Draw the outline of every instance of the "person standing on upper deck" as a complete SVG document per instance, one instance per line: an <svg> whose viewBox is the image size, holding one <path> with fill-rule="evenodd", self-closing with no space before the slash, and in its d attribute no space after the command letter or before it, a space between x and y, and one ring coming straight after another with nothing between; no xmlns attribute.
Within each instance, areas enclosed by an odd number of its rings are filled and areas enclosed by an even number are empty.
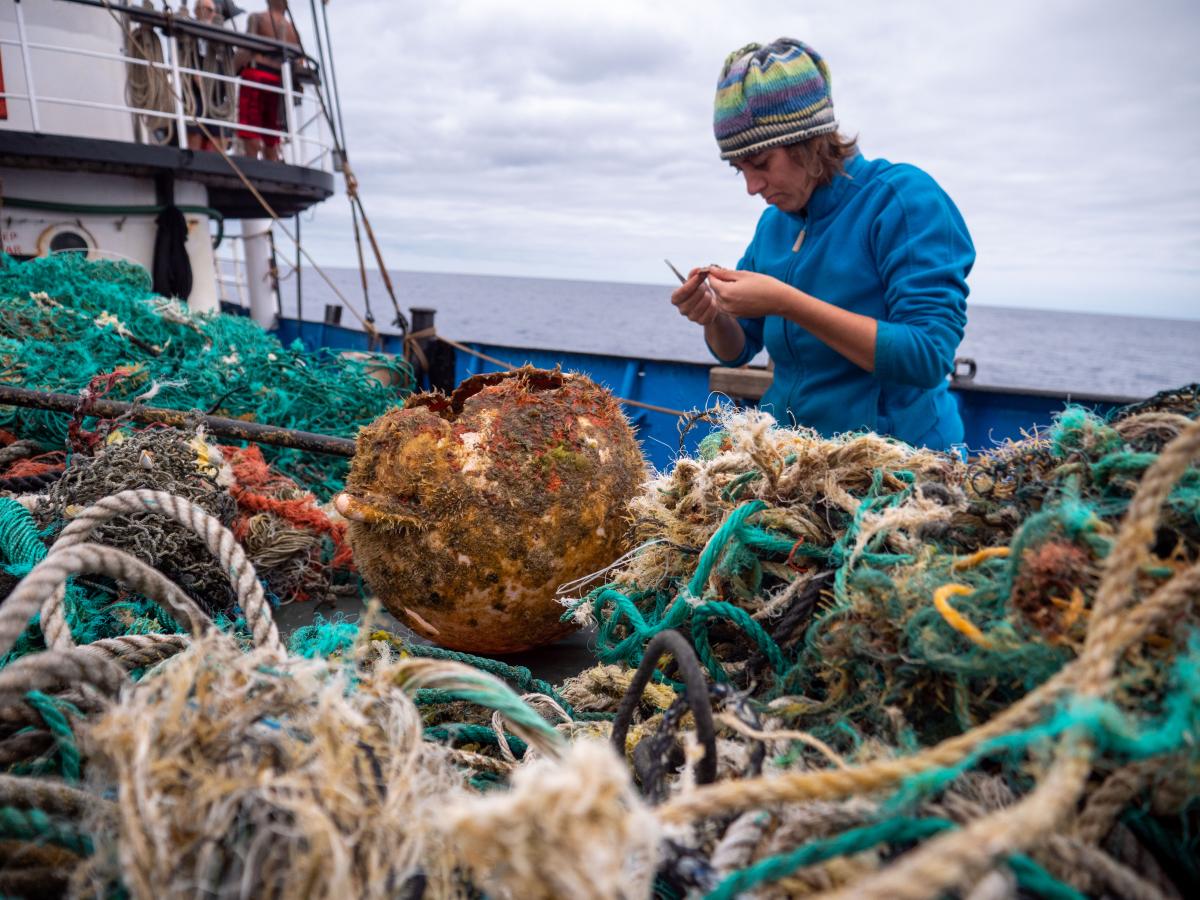
<svg viewBox="0 0 1200 900"><path fill-rule="evenodd" d="M239 95L239 124L280 132L284 118L281 112L283 100L281 93L242 84ZM287 15L287 0L267 0L268 10L248 16L246 33L300 47L300 38ZM262 52L243 49L235 56L235 66L242 80L277 88L282 86L281 68L282 56L277 52ZM279 160L280 135L242 129L238 131L244 155L272 160Z"/></svg>
<svg viewBox="0 0 1200 900"><path fill-rule="evenodd" d="M753 238L735 271L716 266L694 269L671 297L681 314L703 326L710 350L724 366L743 366L765 346L775 364L774 381L760 403L782 423L809 426L826 435L861 429L892 435L914 445L945 449L963 439L963 423L947 382L966 321L967 276L976 258L968 230L954 203L930 176L914 166L862 158L855 141L839 134L831 99L829 67L816 51L799 41L783 37L766 46L752 44L729 55L720 74L713 126L721 155L744 178L747 191L767 201Z"/></svg>
<svg viewBox="0 0 1200 900"><path fill-rule="evenodd" d="M211 81L207 76L194 74L189 78L192 103L192 116L197 119L209 117L210 113L207 102L209 89L219 93L223 87L219 82ZM197 23L220 26L214 0L194 0L193 17ZM190 150L211 150L215 149L202 129L190 121L187 127L187 142ZM205 39L197 39L197 58L202 61L212 50ZM214 134L220 141L221 133L220 126L207 126L210 134Z"/></svg>

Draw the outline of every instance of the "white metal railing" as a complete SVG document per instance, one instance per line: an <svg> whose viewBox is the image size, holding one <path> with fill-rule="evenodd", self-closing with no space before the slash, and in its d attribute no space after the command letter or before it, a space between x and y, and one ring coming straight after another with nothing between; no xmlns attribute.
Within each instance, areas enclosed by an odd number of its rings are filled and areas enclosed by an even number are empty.
<svg viewBox="0 0 1200 900"><path fill-rule="evenodd" d="M281 86L275 86L180 64L180 42L176 34L153 30L165 50L164 61L140 58L124 52L110 53L79 47L30 41L19 1L15 6L16 38L0 37L0 47L13 47L20 55L25 91L0 90L0 99L28 103L33 131L42 132L44 118L39 111L51 106L98 109L133 116L138 124L135 134L143 143L172 142L186 149L188 126L199 122L212 129L243 132L279 139L284 163L333 172L335 159L334 148L316 89L296 92L293 61L285 57L281 64ZM139 66L163 74L170 91L171 109L155 109L129 104L127 91L123 91L124 103L111 103L70 96L54 96L38 93L36 77L37 64L44 56L65 55L120 62L125 68L127 80L130 66ZM237 122L237 93L248 87L281 97L283 109L281 128L271 129ZM190 115L186 109L193 78L224 83L233 93L231 119ZM146 120L169 122L173 125L162 141L157 141Z"/></svg>

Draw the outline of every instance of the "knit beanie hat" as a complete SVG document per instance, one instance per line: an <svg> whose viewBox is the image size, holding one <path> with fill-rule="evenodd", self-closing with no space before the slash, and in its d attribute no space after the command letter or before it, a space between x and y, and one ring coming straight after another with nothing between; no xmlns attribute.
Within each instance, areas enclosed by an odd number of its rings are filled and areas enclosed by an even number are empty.
<svg viewBox="0 0 1200 900"><path fill-rule="evenodd" d="M812 48L794 39L780 38L768 45L750 44L730 54L724 63L715 97L714 128L722 159L731 160L777 146L798 142L837 130L830 90L830 74L827 64Z"/></svg>

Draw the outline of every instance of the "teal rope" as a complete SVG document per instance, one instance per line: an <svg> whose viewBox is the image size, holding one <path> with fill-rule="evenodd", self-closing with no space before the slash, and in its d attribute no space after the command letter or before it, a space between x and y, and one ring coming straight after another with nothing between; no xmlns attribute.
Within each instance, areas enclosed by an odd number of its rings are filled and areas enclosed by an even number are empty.
<svg viewBox="0 0 1200 900"><path fill-rule="evenodd" d="M738 535L747 519L766 508L766 503L761 500L754 500L737 507L709 540L699 559L696 571L688 584L687 593L693 598L700 598L720 554L725 550L728 543Z"/></svg>
<svg viewBox="0 0 1200 900"><path fill-rule="evenodd" d="M1014 854L1008 857L1007 862L1016 877L1019 886L1036 895L1054 900L1085 900L1085 895L1054 877L1036 862L1023 854Z"/></svg>
<svg viewBox="0 0 1200 900"><path fill-rule="evenodd" d="M0 554L9 563L5 567L9 574L20 577L28 573L30 569L44 558L47 552L46 548L38 536L36 525L30 512L19 503L10 498L0 498Z"/></svg>
<svg viewBox="0 0 1200 900"><path fill-rule="evenodd" d="M3 806L0 810L0 839L5 839L50 844L62 847L80 856L90 856L94 850L90 835L68 822L53 818L39 809L21 809Z"/></svg>
<svg viewBox="0 0 1200 900"><path fill-rule="evenodd" d="M599 588L581 602L592 602L594 616L602 623L597 642L597 655L602 662L623 662L633 667L640 663L646 643L658 633L681 626L693 616L696 609L693 605L703 594L712 571L723 554L740 546L747 519L767 507L762 500L754 500L740 506L728 515L725 521L710 538L700 555L695 572L684 587L655 621L649 623L631 598L610 586ZM628 624L629 635L614 644L615 632L624 619ZM605 607L611 604L614 612L606 618L603 614ZM568 611L563 618L568 620L574 611Z"/></svg>
<svg viewBox="0 0 1200 900"><path fill-rule="evenodd" d="M729 876L706 896L704 900L731 900L761 884L780 880L801 868L836 857L852 855L882 844L914 843L958 826L948 819L900 817L848 831L834 837L813 841L788 853L769 857ZM1056 900L1084 900L1084 895L1055 878L1033 860L1021 854L1015 854L1007 858L1020 886L1038 895Z"/></svg>
<svg viewBox="0 0 1200 900"><path fill-rule="evenodd" d="M790 668L780 648L761 626L745 610L725 602L709 602L698 607L693 614L691 626L693 641L700 659L716 681L726 683L730 682L727 673L712 653L708 632L708 620L715 618L721 618L732 622L748 635L768 660L778 675Z"/></svg>
<svg viewBox="0 0 1200 900"><path fill-rule="evenodd" d="M613 713L580 713L548 682L535 677L527 667L507 664L497 660L429 645L406 644L403 650L413 656L460 662L482 670L514 684L524 693L542 693L552 698L574 719L583 721L605 719L612 719Z"/></svg>
<svg viewBox="0 0 1200 900"><path fill-rule="evenodd" d="M40 538L37 526L30 512L12 498L0 498L0 556L6 563L3 567L8 574L21 578L28 574L47 555L47 549ZM30 650L32 645L41 648L40 630L31 624L18 643L0 662L0 666ZM73 578L69 580L64 602L67 614L68 625L72 624L73 614L81 605L79 588L73 584Z"/></svg>
<svg viewBox="0 0 1200 900"><path fill-rule="evenodd" d="M49 696L39 691L28 691L25 696L26 702L40 715L56 741L62 774L65 780L78 783L81 778L81 755L74 732L65 710L69 710L78 715L79 711L67 702Z"/></svg>
<svg viewBox="0 0 1200 900"><path fill-rule="evenodd" d="M480 676L476 676L478 686L443 689L421 689L415 692L414 701L419 705L454 702L466 702L498 711L511 723L538 732L555 741L561 740L560 734L539 713L528 705L506 685L487 684Z"/></svg>
<svg viewBox="0 0 1200 900"><path fill-rule="evenodd" d="M861 852L882 843L918 841L954 827L954 823L945 819L902 817L851 830L834 837L813 841L791 852L769 857L728 876L704 900L731 900L763 883L778 881L799 869L832 858Z"/></svg>
<svg viewBox="0 0 1200 900"><path fill-rule="evenodd" d="M451 743L470 743L498 745L499 739L495 731L487 726L464 723L452 723L444 725L426 727L423 733L426 740ZM518 758L522 758L527 748L526 742L517 736L505 733L505 737L514 755Z"/></svg>
<svg viewBox="0 0 1200 900"><path fill-rule="evenodd" d="M699 557L694 574L664 609L661 596L655 592L655 609L647 617L637 604L652 594L646 591L626 595L609 584L597 589L578 603L590 603L599 627L596 653L601 662L638 666L647 642L663 630L689 625L702 662L717 681L728 682L728 676L712 654L708 636L708 618L724 618L745 632L769 661L778 676L792 669L781 650L765 630L739 607L715 599L707 603L699 603L714 568L723 559L725 567L736 568L748 553L756 564L758 556L804 556L838 568L843 591L848 570L846 564L860 523L869 512L899 503L911 493L911 486L891 494L882 494L883 472L878 470L845 535L829 549L781 537L751 523L749 519L767 507L763 500L748 501L735 508L709 539ZM868 551L858 557L864 565L887 565L912 561L908 555ZM892 475L911 485L911 473L899 472ZM576 613L574 608L563 615L564 622ZM740 485L754 480L742 475Z"/></svg>

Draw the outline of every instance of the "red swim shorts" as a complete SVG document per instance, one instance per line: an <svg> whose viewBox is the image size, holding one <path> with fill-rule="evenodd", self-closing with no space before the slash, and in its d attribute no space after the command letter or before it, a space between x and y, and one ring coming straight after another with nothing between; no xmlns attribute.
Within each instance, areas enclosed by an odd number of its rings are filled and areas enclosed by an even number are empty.
<svg viewBox="0 0 1200 900"><path fill-rule="evenodd" d="M239 124L276 131L280 131L282 94L261 89L245 84L240 86L238 105L238 116ZM239 74L243 80L276 87L282 87L281 76L276 72L255 68L245 68ZM266 146L275 146L280 144L280 137L275 134L265 134L253 131L239 130L238 135L241 139L262 141Z"/></svg>

